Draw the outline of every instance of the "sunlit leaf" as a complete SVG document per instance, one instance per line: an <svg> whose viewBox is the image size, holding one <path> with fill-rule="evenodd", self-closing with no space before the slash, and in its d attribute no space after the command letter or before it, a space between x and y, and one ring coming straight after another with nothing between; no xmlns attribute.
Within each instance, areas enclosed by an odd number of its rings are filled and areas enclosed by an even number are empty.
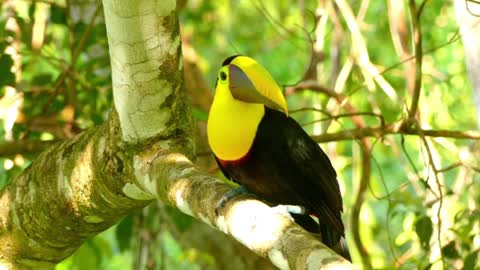
<svg viewBox="0 0 480 270"><path fill-rule="evenodd" d="M474 270L476 265L477 265L478 254L479 253L474 251L467 255L467 256L464 261L464 270Z"/></svg>

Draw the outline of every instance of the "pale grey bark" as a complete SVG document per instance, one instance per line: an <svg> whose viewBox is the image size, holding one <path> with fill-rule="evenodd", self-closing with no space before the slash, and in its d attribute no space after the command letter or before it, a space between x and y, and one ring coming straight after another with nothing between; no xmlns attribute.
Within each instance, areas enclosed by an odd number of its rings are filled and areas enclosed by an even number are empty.
<svg viewBox="0 0 480 270"><path fill-rule="evenodd" d="M230 235L257 254L269 258L271 262L281 269L351 269L351 264L324 245L285 216L276 212L262 202L249 198L237 198L228 203L217 217L214 209L220 199L231 187L212 177L199 172L190 161L193 151L193 138L192 123L186 98L182 86L182 72L178 21L174 0L124 0L120 1L104 0L104 5L111 57L115 107L108 122L101 126L87 131L44 152L0 194L0 269L48 269L71 254L88 238L115 224L124 215L157 199L174 205L180 210Z"/></svg>
<svg viewBox="0 0 480 270"><path fill-rule="evenodd" d="M122 137L126 143L133 143L168 133L166 122L171 119L172 110L167 106L161 106L165 101L174 100L173 96L178 90L182 67L182 61L179 61L180 35L169 36L160 34L178 27L177 18L171 15L175 10L175 1L154 0L150 1L104 1L104 6L112 68L112 76L115 107L119 115Z"/></svg>

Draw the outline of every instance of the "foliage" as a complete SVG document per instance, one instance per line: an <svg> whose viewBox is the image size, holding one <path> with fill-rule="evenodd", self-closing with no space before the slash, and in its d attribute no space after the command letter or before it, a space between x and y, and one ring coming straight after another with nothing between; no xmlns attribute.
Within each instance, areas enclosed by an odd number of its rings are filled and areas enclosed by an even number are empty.
<svg viewBox="0 0 480 270"><path fill-rule="evenodd" d="M307 110L292 113L311 134L330 133L358 127L352 116L334 117L349 112L346 102L357 112L370 112L361 116L365 125L372 127L405 119L411 107L412 92L408 85L410 64L393 45L387 1L349 1L367 49L364 53L346 21L343 8L328 1L256 1L233 1L189 0L182 9L180 15L184 43L193 47L198 55L197 61L209 85L214 86L217 69L224 57L239 53L251 56L267 67L279 83L287 89L306 77L327 88L337 90L346 97L345 102L337 102L324 92L294 91L287 96L291 111L303 108ZM344 198L344 219L348 225L355 218L361 222L357 232L349 225L347 237L355 263L371 264L375 269L460 269L478 269L480 202L480 180L477 173L478 143L471 140L396 134L367 139L372 146L369 156L372 170L359 216L352 217L352 209L357 197L362 166L360 140L333 141L322 145L331 158L338 173ZM3 96L0 102L1 136L5 143L12 141L65 139L106 120L112 103L107 37L100 5L93 1L19 1L3 4L0 22L0 88ZM191 227L191 219L163 205L154 205L141 212L128 216L115 227L88 241L70 258L58 265L57 269L206 269L215 265L214 256L186 246L176 236ZM427 1L421 16L423 51L423 69L420 95L418 128L462 131L476 129L475 108L452 4L448 1ZM23 152L6 153L0 160L0 188L28 165L37 153ZM408 51L412 54L411 23L407 0L405 10ZM374 75L358 62L367 51L371 63L382 73ZM397 93L396 98L389 97L384 86L374 80L383 77ZM194 108L199 124L207 118L204 108ZM367 255L358 252L354 234L359 234ZM6 28L8 19L18 23L18 30ZM8 46L17 46L15 53L5 53ZM308 73L313 61L316 72ZM355 63L348 70L349 60ZM14 119L16 125L7 125ZM145 259L142 252L149 253Z"/></svg>

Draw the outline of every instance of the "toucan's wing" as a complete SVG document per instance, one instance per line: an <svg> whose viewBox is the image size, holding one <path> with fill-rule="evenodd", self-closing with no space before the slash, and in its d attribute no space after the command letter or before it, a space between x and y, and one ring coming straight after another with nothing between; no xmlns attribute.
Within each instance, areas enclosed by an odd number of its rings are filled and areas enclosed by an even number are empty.
<svg viewBox="0 0 480 270"><path fill-rule="evenodd" d="M322 223L330 224L340 234L344 235L344 226L340 216L343 210L341 194L335 171L329 159L316 142L312 140L309 136L296 121L279 111L267 109L258 131L255 143L256 152L263 156L258 158L259 162L271 164L271 171L275 170L277 184L290 191L299 203L312 208L313 212L318 215Z"/></svg>

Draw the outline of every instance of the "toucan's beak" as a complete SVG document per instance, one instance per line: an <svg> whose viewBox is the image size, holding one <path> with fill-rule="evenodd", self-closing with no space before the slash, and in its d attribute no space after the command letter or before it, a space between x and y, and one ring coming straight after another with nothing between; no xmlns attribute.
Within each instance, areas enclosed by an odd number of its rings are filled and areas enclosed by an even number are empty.
<svg viewBox="0 0 480 270"><path fill-rule="evenodd" d="M261 94L256 88L254 84L246 74L239 67L234 64L229 64L229 83L230 91L233 97L238 100L249 103L257 103L266 105L268 107L276 109L283 111L283 110L280 106Z"/></svg>

